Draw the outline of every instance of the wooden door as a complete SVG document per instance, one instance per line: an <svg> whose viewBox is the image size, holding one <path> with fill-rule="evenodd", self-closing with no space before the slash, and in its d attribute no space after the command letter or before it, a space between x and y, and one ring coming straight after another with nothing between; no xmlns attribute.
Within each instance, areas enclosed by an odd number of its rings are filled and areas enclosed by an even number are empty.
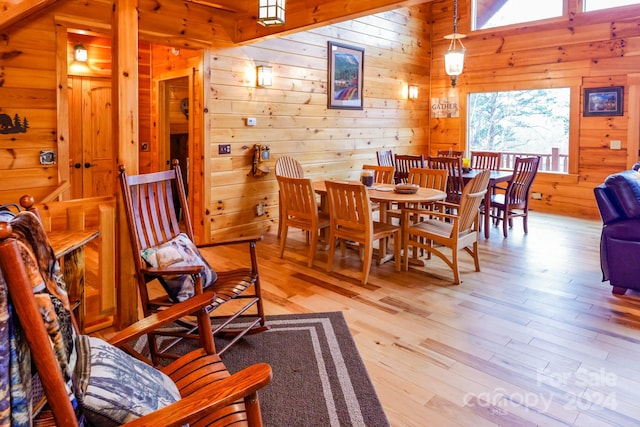
<svg viewBox="0 0 640 427"><path fill-rule="evenodd" d="M72 199L103 196L110 196L114 194L114 175L115 171L114 148L112 129L112 113L111 80L103 78L81 77L71 77L70 114L71 121L70 126L70 169L71 195Z"/></svg>
<svg viewBox="0 0 640 427"><path fill-rule="evenodd" d="M71 201L52 203L48 207L52 216L55 205L63 209L58 216L63 219L53 229L60 231L98 228L101 232L100 236L85 246L86 276L85 274L82 314L85 332L112 325L116 305L115 292L115 223L113 219L115 179L115 147L113 139L112 122L111 79L82 76L69 76L69 101L70 110L69 175L71 187ZM107 205L103 200L110 200Z"/></svg>

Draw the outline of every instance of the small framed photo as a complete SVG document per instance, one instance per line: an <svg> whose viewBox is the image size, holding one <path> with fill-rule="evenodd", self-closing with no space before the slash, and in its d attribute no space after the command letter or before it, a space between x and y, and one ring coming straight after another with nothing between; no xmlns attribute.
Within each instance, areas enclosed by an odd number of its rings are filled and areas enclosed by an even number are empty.
<svg viewBox="0 0 640 427"><path fill-rule="evenodd" d="M596 88L584 88L584 111L583 115L586 117L591 116L623 116L623 98L624 86L612 86L614 87Z"/></svg>
<svg viewBox="0 0 640 427"><path fill-rule="evenodd" d="M328 108L351 109L363 109L363 91L364 49L329 41L328 46Z"/></svg>

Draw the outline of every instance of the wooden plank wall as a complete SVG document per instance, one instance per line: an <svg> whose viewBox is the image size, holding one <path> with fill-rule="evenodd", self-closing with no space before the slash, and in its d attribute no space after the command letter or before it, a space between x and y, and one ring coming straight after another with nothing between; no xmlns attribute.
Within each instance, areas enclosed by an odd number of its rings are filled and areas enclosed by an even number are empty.
<svg viewBox="0 0 640 427"><path fill-rule="evenodd" d="M277 225L278 190L274 170L275 161L282 155L291 155L302 163L306 176L315 179L358 179L363 164L376 163L376 149L391 148L397 153L425 153L428 145L428 108L430 53L430 6L424 5L411 8L403 8L246 46L214 48L210 54L210 84L206 91L211 149L211 157L209 165L210 203L205 209L212 239L270 229ZM364 108L360 110L327 109L327 44L329 40L364 48ZM267 144L270 148L271 160L265 163L273 170L267 176L255 177L250 173L255 144ZM273 87L255 88L256 65L270 65L273 69ZM420 85L420 98L415 101L406 100L406 88L409 83ZM218 144L231 143L231 155L218 155ZM257 217L256 206L261 202L266 204L265 215ZM257 125L251 128L245 125L246 117L256 117Z"/></svg>
<svg viewBox="0 0 640 427"><path fill-rule="evenodd" d="M543 193L543 201L532 201L532 209L581 217L599 218L592 190L609 174L625 169L637 159L637 141L629 140L629 75L640 71L640 28L637 24L640 14L640 6L588 14L577 13L577 0L569 0L570 17L524 28L494 29L470 33L470 0L459 0L459 32L469 35L464 41L467 52L464 71L459 80L457 92L462 106L461 117L457 119L431 119L429 126L431 131L431 151L452 146L465 148L465 102L467 93L473 91L521 89L536 87L571 87L573 95L572 101L571 130L573 165L572 175L539 174L532 191ZM453 0L437 0L432 3L433 27L432 97L454 93L444 72L443 55L449 44L442 36L452 32L453 18ZM625 86L625 115L614 117L582 117L582 89L587 88L614 86ZM609 140L622 140L622 150L609 150Z"/></svg>

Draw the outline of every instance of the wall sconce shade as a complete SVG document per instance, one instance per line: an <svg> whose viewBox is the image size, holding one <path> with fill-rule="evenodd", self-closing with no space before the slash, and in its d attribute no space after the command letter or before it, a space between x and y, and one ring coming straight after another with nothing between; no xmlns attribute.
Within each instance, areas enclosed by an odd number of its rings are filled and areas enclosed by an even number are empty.
<svg viewBox="0 0 640 427"><path fill-rule="evenodd" d="M280 25L284 25L285 21L285 0L259 0L259 8L258 23L266 27Z"/></svg>
<svg viewBox="0 0 640 427"><path fill-rule="evenodd" d="M443 37L446 39L451 40L449 47L445 53L445 70L448 75L451 76L451 80L452 86L456 86L458 76L462 73L464 65L464 57L466 50L461 40L467 36L463 34L457 33L457 21L458 17L457 10L457 0L454 0L454 4L453 33Z"/></svg>
<svg viewBox="0 0 640 427"><path fill-rule="evenodd" d="M417 85L409 85L408 88L408 93L407 95L408 99L413 100L417 99L419 90Z"/></svg>
<svg viewBox="0 0 640 427"><path fill-rule="evenodd" d="M256 85L259 87L265 87L272 86L273 79L272 78L272 67L268 66L261 65L256 67L257 77Z"/></svg>
<svg viewBox="0 0 640 427"><path fill-rule="evenodd" d="M74 48L74 59L79 62L87 62L88 60L88 52L86 48L81 44L77 44Z"/></svg>

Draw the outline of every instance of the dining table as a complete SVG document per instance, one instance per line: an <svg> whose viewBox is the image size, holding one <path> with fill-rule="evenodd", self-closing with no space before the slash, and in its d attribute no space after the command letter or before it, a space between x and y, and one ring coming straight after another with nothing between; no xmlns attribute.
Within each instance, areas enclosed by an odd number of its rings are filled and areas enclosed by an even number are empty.
<svg viewBox="0 0 640 427"><path fill-rule="evenodd" d="M487 240L490 236L490 218L491 196L492 189L496 184L510 181L513 176L513 170L491 170L487 191L483 200L484 216L483 221L484 231L484 235ZM484 169L472 169L463 171L462 176L465 185L469 181L478 175Z"/></svg>
<svg viewBox="0 0 640 427"><path fill-rule="evenodd" d="M446 192L440 190L429 188L419 187L416 192L412 194L396 192L394 184L375 184L367 189L369 198L372 202L376 202L380 204L380 222L387 222L386 212L391 204L396 203L400 205L429 203L439 201L446 199ZM326 194L326 188L325 181L316 181L313 183L314 191L322 196ZM338 181L343 182L359 183L359 181Z"/></svg>
<svg viewBox="0 0 640 427"><path fill-rule="evenodd" d="M395 203L401 206L412 204L421 204L435 202L445 200L447 195L445 191L430 188L418 187L415 193L396 192L395 184L374 184L374 186L367 188L370 201L379 203L380 208L379 213L379 222L387 222L387 212L390 206ZM313 181L313 190L321 196L321 202L320 209L328 213L326 198L326 185L324 180L322 181ZM385 258L380 260L380 264L393 258L393 254L388 254ZM358 181L340 180L338 182L361 183Z"/></svg>

